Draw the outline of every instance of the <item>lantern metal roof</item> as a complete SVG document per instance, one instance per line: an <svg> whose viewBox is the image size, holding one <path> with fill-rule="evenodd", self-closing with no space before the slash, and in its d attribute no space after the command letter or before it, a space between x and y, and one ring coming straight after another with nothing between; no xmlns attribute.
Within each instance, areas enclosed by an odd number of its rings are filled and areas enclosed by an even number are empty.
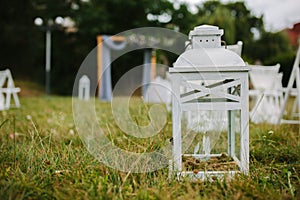
<svg viewBox="0 0 300 200"><path fill-rule="evenodd" d="M235 53L231 51L224 48L203 48L199 49L192 49L187 51L180 55L176 62L175 61L174 67L221 67L240 66L245 66L245 64L241 57L239 56Z"/></svg>
<svg viewBox="0 0 300 200"><path fill-rule="evenodd" d="M221 68L222 70L226 69L231 70L229 69L235 70L240 69L237 71L244 70L241 68L246 68L243 59L238 55L232 51L228 50L225 46L221 46L221 35L223 34L223 30L215 26L206 25L202 25L194 28L194 30L190 31L189 38L191 41L191 48L182 53L178 58L174 64L174 69L170 68L170 71L185 71L183 70L192 71L203 70L203 68L211 68L212 71L214 71Z"/></svg>

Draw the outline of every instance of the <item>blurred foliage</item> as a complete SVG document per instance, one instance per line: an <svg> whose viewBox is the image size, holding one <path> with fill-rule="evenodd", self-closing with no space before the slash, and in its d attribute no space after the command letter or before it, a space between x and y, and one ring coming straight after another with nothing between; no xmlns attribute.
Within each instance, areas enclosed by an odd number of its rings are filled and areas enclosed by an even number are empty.
<svg viewBox="0 0 300 200"><path fill-rule="evenodd" d="M227 4L223 4L218 1L206 1L199 9L197 15L198 19L197 24L210 24L218 26L224 30L224 39L227 44L233 44L240 40L244 42L245 49L249 43L253 43L254 37L252 30L256 28L258 32L263 32L263 26L262 17L256 17L251 14L250 10L248 10L243 2L232 2Z"/></svg>
<svg viewBox="0 0 300 200"><path fill-rule="evenodd" d="M267 32L263 32L260 39L254 43L249 45L249 48L252 48L252 50L248 52L248 57L252 59L257 59L265 65L274 65L278 63L280 64L280 71L283 72L283 78L282 80L283 86L287 86L289 78L293 65L295 57L295 54L289 41L288 37L284 31L280 32L274 33Z"/></svg>
<svg viewBox="0 0 300 200"><path fill-rule="evenodd" d="M223 3L218 1L207 1L199 5L197 14L191 13L186 4L179 4L175 6L167 0L145 0L133 1L111 0L26 0L20 1L16 0L0 1L0 24L1 28L0 35L0 69L9 68L13 71L13 75L18 78L38 82L44 85L45 45L45 33L32 23L37 16L42 17L45 21L56 18L57 16L70 17L76 24L77 32L69 32L61 30L54 30L52 36L51 79L52 93L67 95L71 93L75 76L80 65L86 56L96 45L96 35L105 34L113 35L129 29L148 26L161 27L178 30L186 35L195 26L202 24L209 24L216 25L225 30L223 38L228 44L233 44L240 40L244 42L242 56L247 62L252 63L259 60L264 64L281 63L282 71L288 74L292 65L294 54L286 37L283 33L271 33L264 30L262 17L253 16L250 10L245 5L243 1ZM157 19L164 14L171 19L163 21ZM175 55L165 55L172 63ZM134 59L137 55L133 55L125 59ZM114 75L120 78L120 73ZM149 16L155 17L150 20Z"/></svg>

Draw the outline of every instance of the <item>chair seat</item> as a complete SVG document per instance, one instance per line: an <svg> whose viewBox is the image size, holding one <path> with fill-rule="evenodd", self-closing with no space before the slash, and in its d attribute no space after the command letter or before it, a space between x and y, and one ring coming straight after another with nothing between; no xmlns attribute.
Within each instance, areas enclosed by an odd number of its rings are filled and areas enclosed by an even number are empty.
<svg viewBox="0 0 300 200"><path fill-rule="evenodd" d="M3 93L17 93L21 91L22 90L18 87L14 88L0 88L0 92Z"/></svg>

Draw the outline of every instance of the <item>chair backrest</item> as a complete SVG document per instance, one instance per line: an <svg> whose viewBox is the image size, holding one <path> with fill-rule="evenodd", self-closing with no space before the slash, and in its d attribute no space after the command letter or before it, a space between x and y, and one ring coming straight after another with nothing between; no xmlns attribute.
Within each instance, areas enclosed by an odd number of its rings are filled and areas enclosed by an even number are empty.
<svg viewBox="0 0 300 200"><path fill-rule="evenodd" d="M232 51L236 53L240 56L241 56L243 43L242 41L238 41L237 44L231 45L227 45L227 49Z"/></svg>
<svg viewBox="0 0 300 200"><path fill-rule="evenodd" d="M272 66L254 65L248 65L250 68L249 77L250 75L250 80L254 88L254 89L261 90L269 90L280 89L277 87L282 87L281 84L282 75L279 74L279 72L280 64L277 64Z"/></svg>
<svg viewBox="0 0 300 200"><path fill-rule="evenodd" d="M7 70L0 71L0 88L6 87L9 88L15 88L14 82L10 71L9 69L5 69Z"/></svg>
<svg viewBox="0 0 300 200"><path fill-rule="evenodd" d="M8 68L7 70L7 75L8 79L7 86L9 88L15 88L14 82L12 76L11 72Z"/></svg>
<svg viewBox="0 0 300 200"><path fill-rule="evenodd" d="M7 70L2 70L4 71L0 71L0 88L3 88L5 85L6 81L8 77L8 75Z"/></svg>
<svg viewBox="0 0 300 200"><path fill-rule="evenodd" d="M151 83L148 87L144 97L145 101L149 103L164 103L168 105L171 104L171 84L169 81L157 76Z"/></svg>

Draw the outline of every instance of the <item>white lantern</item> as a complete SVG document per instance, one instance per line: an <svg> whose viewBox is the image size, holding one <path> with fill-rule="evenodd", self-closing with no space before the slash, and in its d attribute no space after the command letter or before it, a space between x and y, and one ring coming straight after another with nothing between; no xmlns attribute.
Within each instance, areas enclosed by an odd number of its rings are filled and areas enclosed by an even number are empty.
<svg viewBox="0 0 300 200"><path fill-rule="evenodd" d="M203 25L194 28L189 35L189 45L184 53L180 55L173 67L169 69L172 87L172 101L173 157L170 168L178 176L186 176L203 179L213 176L232 176L237 173L242 173L247 174L249 169L249 132L248 99L248 69L245 65L244 61L235 53L221 46L221 37L224 31L215 26ZM226 123L226 126L221 127L222 123Z"/></svg>

